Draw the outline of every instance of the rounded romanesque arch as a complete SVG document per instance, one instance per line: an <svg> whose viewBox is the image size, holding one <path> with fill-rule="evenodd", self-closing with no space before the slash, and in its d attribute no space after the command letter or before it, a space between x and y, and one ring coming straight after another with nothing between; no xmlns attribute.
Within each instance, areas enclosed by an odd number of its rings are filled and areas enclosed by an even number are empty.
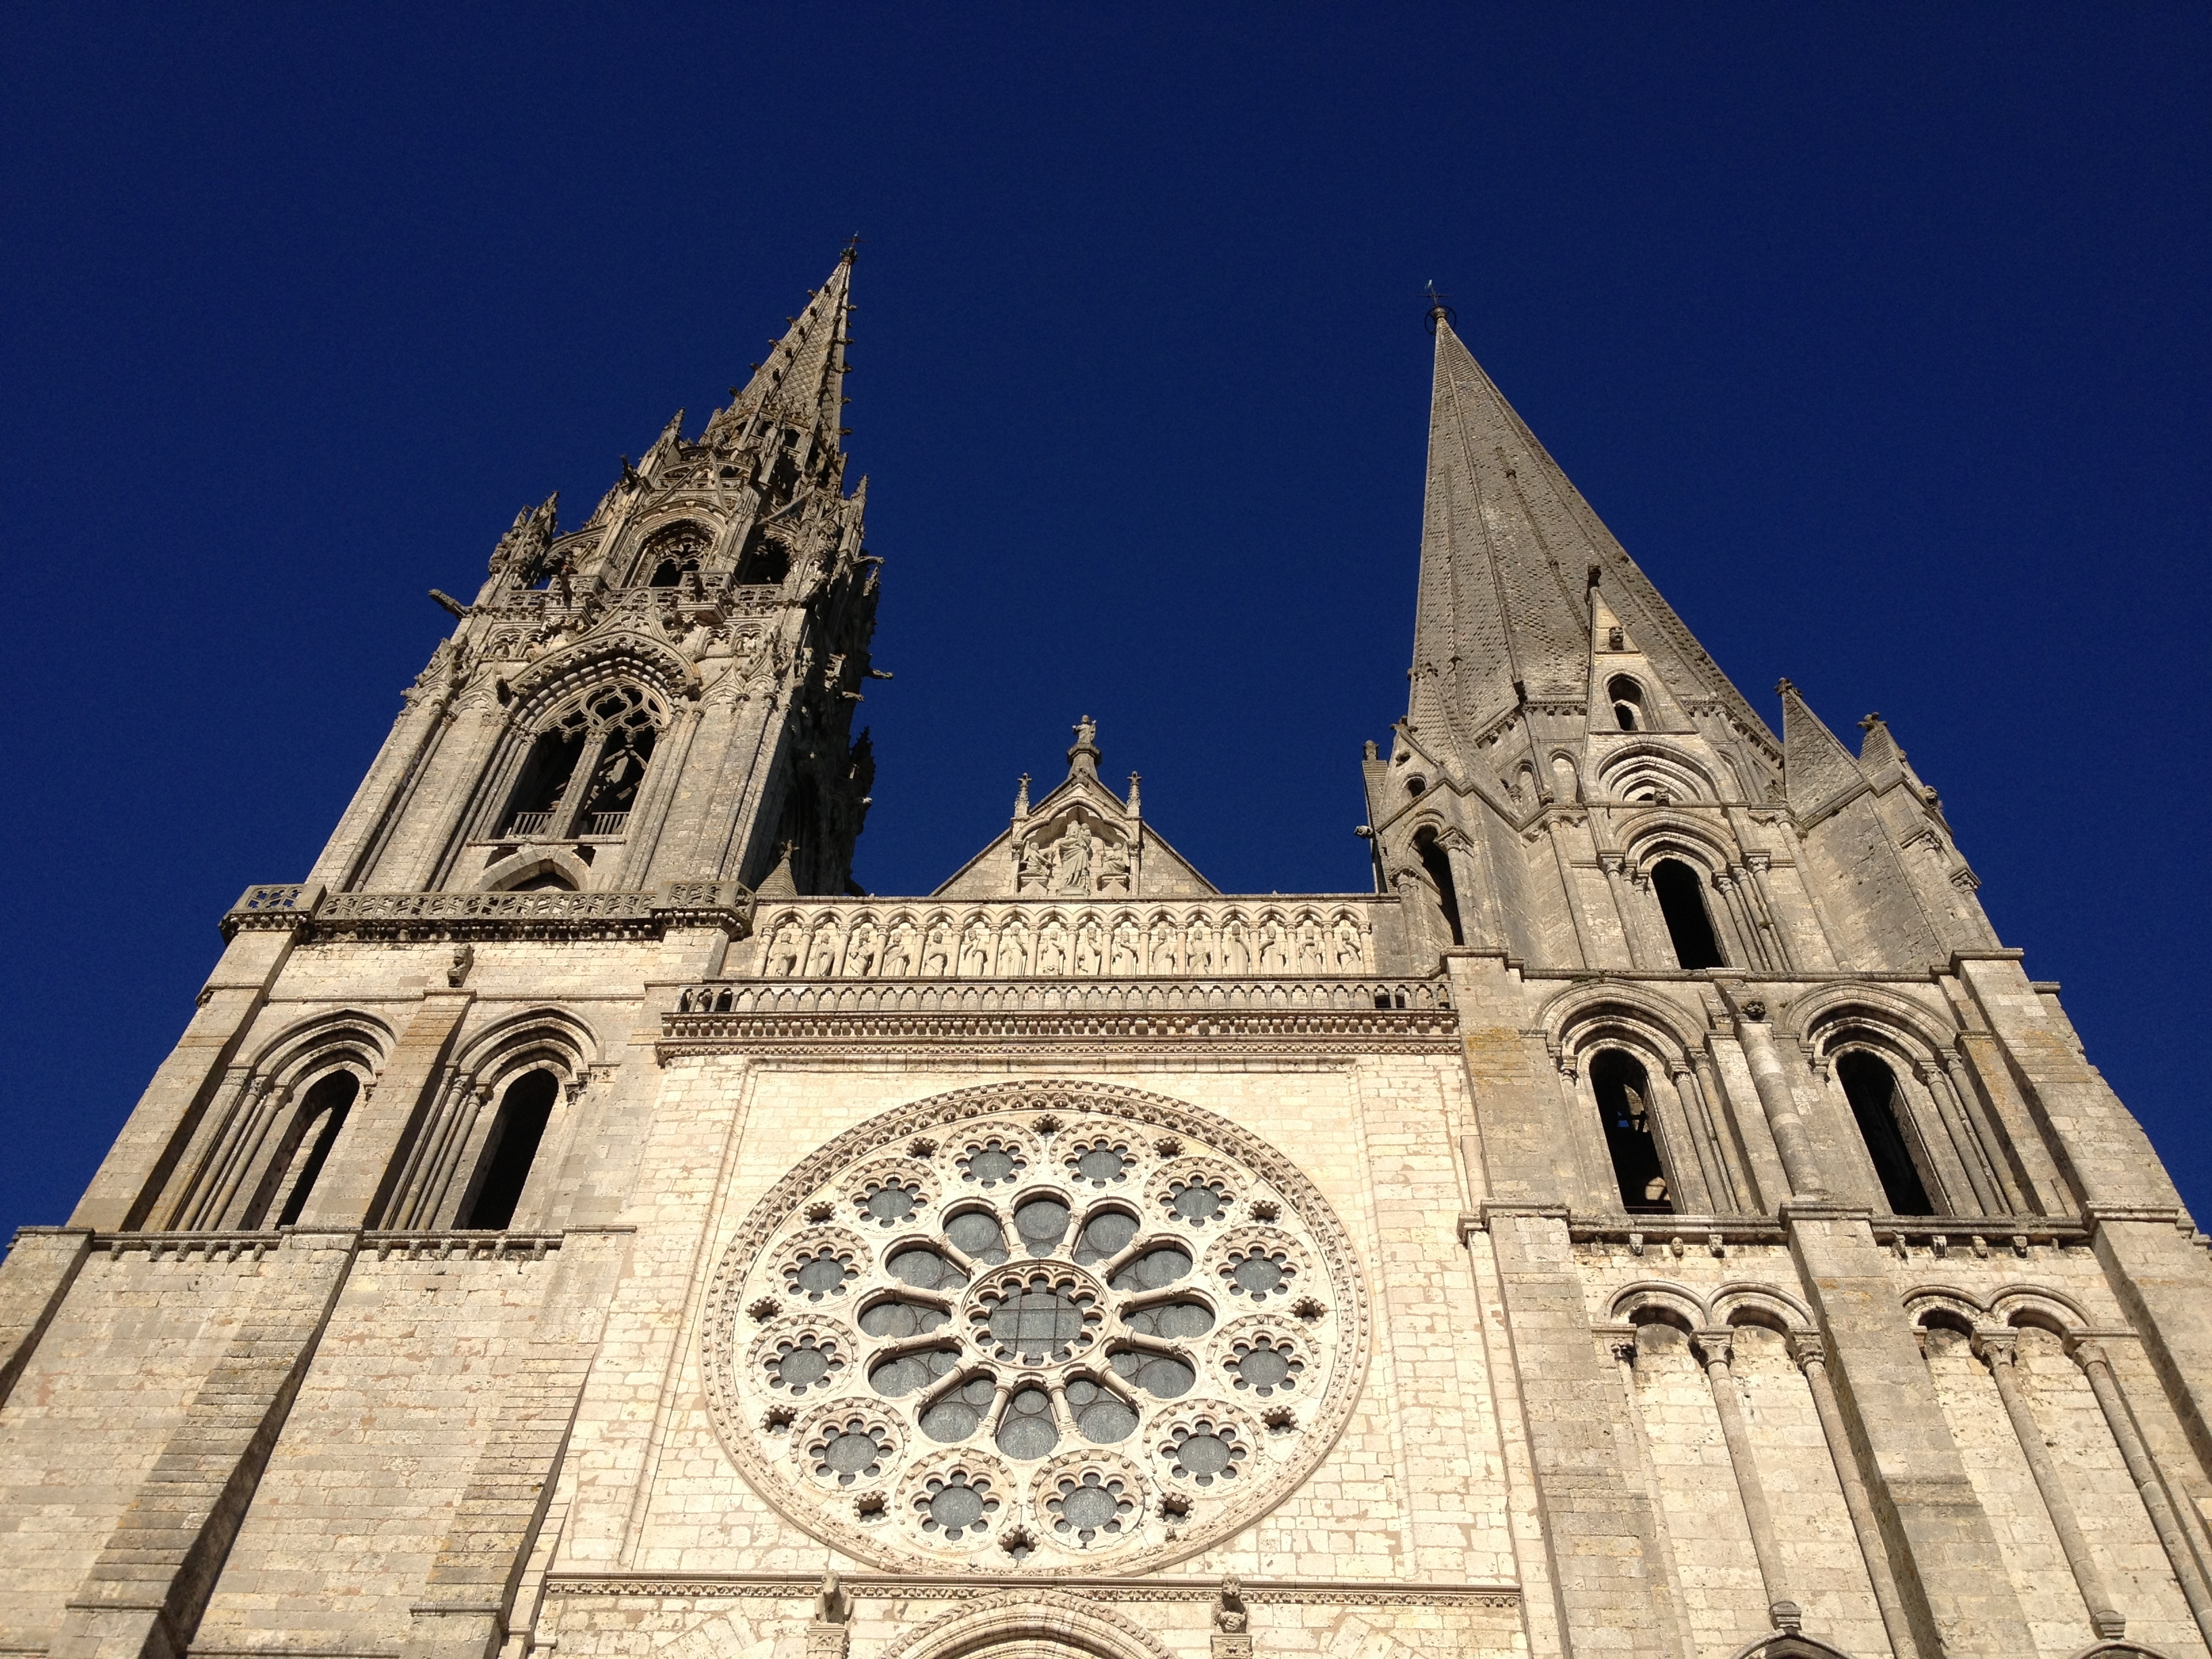
<svg viewBox="0 0 2212 1659"><path fill-rule="evenodd" d="M900 1636L884 1652L881 1659L963 1659L980 1653L1057 1659L1171 1659L1170 1652L1158 1636L1108 1604L1060 1592L1034 1590L978 1597L933 1622Z"/></svg>
<svg viewBox="0 0 2212 1659"><path fill-rule="evenodd" d="M1053 1577L1150 1569L1202 1552L1249 1525L1296 1491L1344 1430L1371 1342L1368 1296L1346 1232L1320 1191L1281 1153L1225 1119L1166 1097L1089 1082L1036 1082L968 1088L880 1113L802 1158L750 1214L718 1265L700 1338L709 1407L725 1451L769 1504L826 1544L888 1570Z"/></svg>

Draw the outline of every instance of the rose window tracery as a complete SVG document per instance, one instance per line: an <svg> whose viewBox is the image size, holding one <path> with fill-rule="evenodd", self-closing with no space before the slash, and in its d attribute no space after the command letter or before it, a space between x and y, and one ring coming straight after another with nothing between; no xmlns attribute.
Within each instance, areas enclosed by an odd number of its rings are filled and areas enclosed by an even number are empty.
<svg viewBox="0 0 2212 1659"><path fill-rule="evenodd" d="M1188 1556L1248 1522L1305 1476L1341 1426L1364 1358L1366 1312L1341 1229L1324 1201L1289 1162L1231 1125L1162 1098L1103 1087L1028 1085L976 1089L889 1114L822 1148L764 1200L720 1263L707 1346L708 1392L726 1448L787 1516L838 1547L886 1566L1081 1572L1107 1554L1130 1566Z"/></svg>

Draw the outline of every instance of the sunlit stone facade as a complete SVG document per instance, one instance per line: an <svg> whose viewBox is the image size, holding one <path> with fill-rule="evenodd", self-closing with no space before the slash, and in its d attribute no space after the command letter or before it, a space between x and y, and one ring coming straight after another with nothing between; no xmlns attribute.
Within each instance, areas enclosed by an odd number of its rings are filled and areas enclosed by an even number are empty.
<svg viewBox="0 0 2212 1659"><path fill-rule="evenodd" d="M547 504L517 516L312 871L241 897L197 1009L66 1226L25 1230L0 1271L0 1654L583 1659L1386 1659L1392 1654L2064 1659L2093 1648L2202 1655L2212 1621L2212 1261L2154 1152L2082 1052L2057 1000L1991 932L1942 806L1879 719L1848 747L1784 684L1778 737L1707 656L1474 363L1440 309L1409 712L1365 757L1370 891L1222 894L1102 772L1098 727L1081 720L1059 782L976 809L979 854L930 895L867 895L848 876L873 777L861 704L879 579L841 449L850 256L734 401L688 439L681 415L574 530Z"/></svg>

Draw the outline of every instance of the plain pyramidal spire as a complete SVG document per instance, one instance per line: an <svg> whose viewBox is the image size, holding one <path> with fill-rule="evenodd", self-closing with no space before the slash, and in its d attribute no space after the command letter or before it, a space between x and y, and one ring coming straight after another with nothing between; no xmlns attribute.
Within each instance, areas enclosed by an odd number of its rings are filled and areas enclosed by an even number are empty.
<svg viewBox="0 0 2212 1659"><path fill-rule="evenodd" d="M1408 722L1423 740L1465 771L1482 734L1518 705L1579 702L1585 696L1591 640L1589 590L1594 572L1608 606L1679 696L1717 698L1752 732L1767 736L1764 723L1604 525L1461 341L1451 312L1433 293L1428 323L1435 339L1431 424Z"/></svg>

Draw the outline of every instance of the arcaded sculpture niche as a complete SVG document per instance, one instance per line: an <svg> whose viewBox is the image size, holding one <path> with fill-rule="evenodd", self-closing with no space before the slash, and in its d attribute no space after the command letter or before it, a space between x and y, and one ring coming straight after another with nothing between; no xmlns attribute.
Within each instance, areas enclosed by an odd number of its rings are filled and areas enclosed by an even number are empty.
<svg viewBox="0 0 2212 1659"><path fill-rule="evenodd" d="M1096 820L1078 808L1061 819L1042 824L1023 839L1015 848L1017 893L1024 896L1087 896L1129 893L1132 888L1133 852L1121 828Z"/></svg>

